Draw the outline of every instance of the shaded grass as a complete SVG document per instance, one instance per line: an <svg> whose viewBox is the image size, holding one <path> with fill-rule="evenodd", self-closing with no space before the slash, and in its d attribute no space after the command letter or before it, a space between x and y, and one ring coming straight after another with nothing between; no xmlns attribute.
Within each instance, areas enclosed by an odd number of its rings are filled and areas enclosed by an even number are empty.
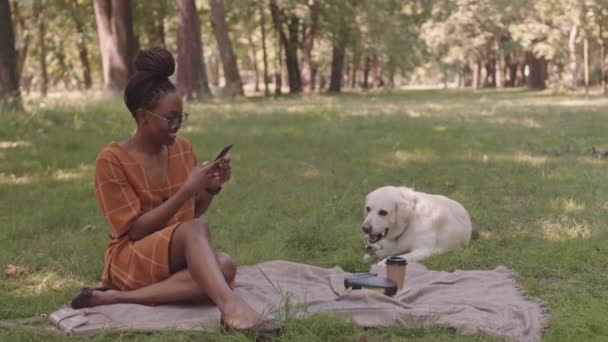
<svg viewBox="0 0 608 342"><path fill-rule="evenodd" d="M359 227L364 194L384 184L407 185L425 192L445 194L458 200L469 210L478 237L465 249L428 259L424 264L433 269L491 269L502 264L514 270L528 293L547 302L552 318L545 339L550 341L602 339L608 337L608 292L605 279L608 272L608 234L604 223L608 202L608 184L603 179L607 163L588 156L591 146L608 151L606 139L608 100L527 92L400 91L396 92L298 98L217 100L187 105L192 118L182 133L192 141L200 160L213 157L226 143L233 143L233 178L206 216L211 225L215 245L246 265L277 258L329 267L336 265L350 271L366 270ZM31 112L0 116L0 140L6 142L0 152L0 264L27 265L34 273L19 279L0 279L0 319L21 318L49 312L67 301L78 285L94 283L101 273L104 247L107 242L107 227L97 209L92 189L93 166L96 155L109 141L125 139L133 128L132 118L118 101L77 103L48 103L45 108L30 104ZM365 335L368 341L401 340L494 340L486 336L460 336L448 328L365 330L347 322L314 316L302 321L289 321L281 340L356 340ZM245 336L172 332L160 334L123 334L118 339L199 340L243 340ZM16 330L0 330L0 340L38 340L44 337ZM118 337L100 336L93 339L106 340Z"/></svg>

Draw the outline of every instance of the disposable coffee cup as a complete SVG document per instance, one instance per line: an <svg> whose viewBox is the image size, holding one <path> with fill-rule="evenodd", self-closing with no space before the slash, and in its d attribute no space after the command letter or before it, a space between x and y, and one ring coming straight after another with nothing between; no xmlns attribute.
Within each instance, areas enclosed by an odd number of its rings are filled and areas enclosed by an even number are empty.
<svg viewBox="0 0 608 342"><path fill-rule="evenodd" d="M401 257L395 256L391 256L386 260L386 264L387 278L393 281L397 284L399 290L403 289L404 283L407 264L406 259Z"/></svg>

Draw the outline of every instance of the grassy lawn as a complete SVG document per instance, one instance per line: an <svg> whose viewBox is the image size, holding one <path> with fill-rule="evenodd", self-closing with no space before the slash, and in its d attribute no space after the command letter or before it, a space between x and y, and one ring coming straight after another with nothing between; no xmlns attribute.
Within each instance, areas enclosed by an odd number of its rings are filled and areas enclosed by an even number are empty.
<svg viewBox="0 0 608 342"><path fill-rule="evenodd" d="M234 256L243 265L276 258L328 267L338 265L349 271L366 270L360 225L364 194L386 184L411 186L420 191L443 194L460 201L470 212L477 238L465 249L424 260L430 269L492 269L501 264L513 269L529 295L545 300L552 314L545 341L587 341L608 339L608 231L606 221L608 206L608 161L591 157L589 149L608 150L608 99L565 96L527 92L404 91L388 93L350 94L334 97L262 99L253 98L186 105L191 119L181 132L193 142L200 161L212 157L227 143L233 143L233 178L207 213L216 246ZM96 282L101 272L108 229L97 208L92 187L95 157L106 143L126 138L135 125L120 100L64 100L48 100L44 107L30 100L30 113L0 114L0 267L11 263L31 269L24 277L0 278L0 319L14 319L48 313L67 301L79 286ZM289 321L280 341L355 341L364 335L368 341L400 340L457 341L496 340L485 336L462 336L447 328L368 330L331 318L314 316L302 321ZM247 337L232 334L170 333L157 334L126 334L118 336L99 336L91 340L243 340ZM19 330L0 330L0 340L45 340L51 337Z"/></svg>

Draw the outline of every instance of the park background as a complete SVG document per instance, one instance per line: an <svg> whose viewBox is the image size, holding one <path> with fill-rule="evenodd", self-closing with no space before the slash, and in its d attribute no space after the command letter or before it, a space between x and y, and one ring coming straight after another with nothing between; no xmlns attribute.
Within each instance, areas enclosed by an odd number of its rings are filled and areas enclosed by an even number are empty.
<svg viewBox="0 0 608 342"><path fill-rule="evenodd" d="M608 340L608 260L606 152L608 5L606 0L540 0L536 1L466 0L425 1L213 0L206 1L78 0L0 0L0 265L5 269L0 281L0 319L9 320L47 314L66 302L80 286L94 284L100 276L108 228L97 207L92 188L95 156L106 144L129 137L135 126L121 99L136 50L163 45L176 56L177 72L173 77L192 116L180 132L193 142L199 159L209 159L226 143L233 143L233 178L207 214L216 247L234 256L241 265L281 259L355 271L366 270L360 224L364 194L383 184L404 185L454 198L470 211L476 236L467 248L424 260L426 266L434 270L511 268L528 294L544 301L552 314L545 341ZM312 316L302 320L289 320L279 340L351 340L492 341L497 339L483 335L464 336L446 327L367 330L331 317ZM252 337L235 334L172 333L104 335L93 340L246 340ZM44 340L60 338L20 329L1 329L1 340Z"/></svg>

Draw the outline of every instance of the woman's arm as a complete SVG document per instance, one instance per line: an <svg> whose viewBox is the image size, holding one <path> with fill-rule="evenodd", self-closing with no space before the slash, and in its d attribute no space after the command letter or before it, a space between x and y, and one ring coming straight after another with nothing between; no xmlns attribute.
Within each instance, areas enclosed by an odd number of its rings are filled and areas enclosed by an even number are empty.
<svg viewBox="0 0 608 342"><path fill-rule="evenodd" d="M206 212L210 205L212 201L214 196L206 191L200 191L196 198L195 205L195 212L194 217L197 218L204 214Z"/></svg>
<svg viewBox="0 0 608 342"><path fill-rule="evenodd" d="M159 206L137 217L131 224L127 234L130 240L135 241L147 236L164 227L169 219L174 215L192 195L188 193L188 191L182 187L177 193Z"/></svg>
<svg viewBox="0 0 608 342"><path fill-rule="evenodd" d="M183 205L186 201L196 194L196 191L201 188L206 188L220 182L220 173L216 166L216 162L212 162L202 166L194 166L191 170L186 181L176 194L171 197L159 206L137 217L131 224L128 229L128 236L130 240L138 240L164 227L169 220Z"/></svg>
<svg viewBox="0 0 608 342"><path fill-rule="evenodd" d="M221 189L223 184L230 180L231 171L230 162L230 156L226 156L217 160L217 168L219 175L219 179L215 182L211 184L211 189L219 189L215 192L211 192L206 189L199 192L196 197L196 201L194 205L194 217L199 217L205 213L211 204L211 202Z"/></svg>
<svg viewBox="0 0 608 342"><path fill-rule="evenodd" d="M211 184L211 189L218 189L218 192L213 193L208 190L203 190L198 193L196 198L195 205L195 217L197 218L206 212L210 205L215 195L221 190L221 186L230 179L231 173L230 161L230 157L226 156L226 157L220 159L217 165L218 165L219 179Z"/></svg>

